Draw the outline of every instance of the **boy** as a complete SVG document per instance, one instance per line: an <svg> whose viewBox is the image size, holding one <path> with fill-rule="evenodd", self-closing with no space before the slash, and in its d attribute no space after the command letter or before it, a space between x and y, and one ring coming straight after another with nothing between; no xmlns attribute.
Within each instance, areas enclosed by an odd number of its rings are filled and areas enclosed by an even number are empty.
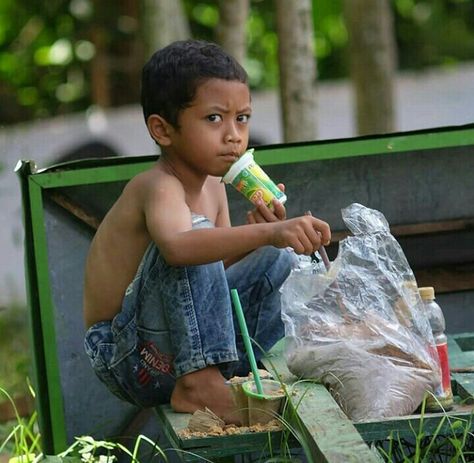
<svg viewBox="0 0 474 463"><path fill-rule="evenodd" d="M240 65L217 45L191 40L174 43L154 54L142 72L142 104L148 132L160 147L161 155L155 166L131 179L104 219L92 242L86 265L84 297L84 317L87 328L85 347L97 375L118 397L140 406L152 406L169 401L175 411L192 413L207 406L228 422L234 422L230 392L224 381L234 374L247 375L249 368L241 338L237 340L229 291L237 287L251 336L265 351L284 335L280 312L279 288L288 275L292 265L293 253L285 248L290 247L300 254L309 254L330 240L329 225L315 218L307 216L286 220L285 207L276 201L273 210L260 203L247 217L247 225L231 227L225 189L220 179L247 148L251 102L246 73Z"/></svg>

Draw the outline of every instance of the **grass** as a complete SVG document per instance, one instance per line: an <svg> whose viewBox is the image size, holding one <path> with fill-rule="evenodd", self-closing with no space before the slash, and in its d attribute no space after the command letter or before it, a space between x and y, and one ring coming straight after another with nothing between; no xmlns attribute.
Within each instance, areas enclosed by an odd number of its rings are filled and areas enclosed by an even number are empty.
<svg viewBox="0 0 474 463"><path fill-rule="evenodd" d="M3 461L10 463L102 463L113 463L119 460L140 463L140 453L144 445L152 448L145 461L154 461L167 462L170 452L180 452L176 449L162 449L151 439L143 435L137 437L131 450L118 442L97 440L90 436L79 436L67 450L56 456L43 456L40 435L36 421L36 412L31 417L23 418L16 414L16 421L0 425L0 457L4 455ZM426 434L423 421L425 412L423 403L419 425L412 429L413 435L410 440L403 439L393 433L386 441L372 445L386 463L461 463L473 461L474 455L472 448L474 444L474 436L471 431L473 417L462 419L458 417L452 418L446 412L434 432L430 435ZM298 422L298 417L293 408L289 407L287 402L287 407L279 418L284 428L279 449L273 449L270 438L265 449L255 461L261 463L282 463L303 461L293 451L295 437L300 447L305 461L313 463L310 447ZM0 387L0 394L14 405L14 400L8 392ZM201 461L211 461L201 457ZM445 433L447 423L449 432ZM442 429L445 434L441 434Z"/></svg>
<svg viewBox="0 0 474 463"><path fill-rule="evenodd" d="M12 404L16 415L14 420L6 423L0 423L0 463L35 463L41 460L45 463L114 463L120 455L120 461L124 461L124 457L134 463L140 463L140 456L144 446L150 449L146 461L163 461L167 463L170 452L180 452L176 449L163 449L145 435L139 435L130 449L117 442L97 440L90 436L79 436L67 450L59 455L44 457L41 447L41 438L36 419L36 412L27 418L20 417L15 404L15 398L25 394L34 393L26 379L30 368L28 337L26 325L26 309L21 307L0 310L0 332L5 335L0 337L0 402L8 401ZM412 429L413 435L411 439L402 439L393 432L385 442L372 443L373 447L387 463L461 463L474 461L474 436L471 430L472 424L472 416L468 419L452 418L446 413L432 435L427 436L422 422L425 412L423 404L419 426ZM310 446L294 408L288 407L289 400L280 419L284 429L278 449L273 448L271 439L255 461L269 463L278 463L304 461L313 463ZM294 455L295 440L300 448L299 453ZM449 431L446 435L446 423ZM211 461L202 458L201 461Z"/></svg>
<svg viewBox="0 0 474 463"><path fill-rule="evenodd" d="M390 463L461 463L473 461L474 452L470 449L474 442L474 435L471 431L473 424L473 414L466 418L452 417L445 412L432 434L427 435L424 426L426 399L422 403L418 428L411 427L413 435L411 439L402 439L395 433L391 433L387 441L378 444L377 449L386 461Z"/></svg>
<svg viewBox="0 0 474 463"><path fill-rule="evenodd" d="M0 310L0 343L0 386L9 392L13 397L28 394L28 388L26 379L29 375L29 371L31 367L29 343L26 319L27 319L27 311L25 307L19 306L14 306Z"/></svg>
<svg viewBox="0 0 474 463"><path fill-rule="evenodd" d="M16 416L16 420L11 426L11 428L8 427L3 431L7 433L3 438L0 444L0 454L5 453L10 454L10 463L25 463L24 460L29 462L35 460L41 453L40 434L37 426L36 415L35 411L31 417L25 418L20 417L16 408L14 400L10 394L4 389L0 387L0 395L6 398L12 405ZM31 393L34 394L32 388L30 388Z"/></svg>

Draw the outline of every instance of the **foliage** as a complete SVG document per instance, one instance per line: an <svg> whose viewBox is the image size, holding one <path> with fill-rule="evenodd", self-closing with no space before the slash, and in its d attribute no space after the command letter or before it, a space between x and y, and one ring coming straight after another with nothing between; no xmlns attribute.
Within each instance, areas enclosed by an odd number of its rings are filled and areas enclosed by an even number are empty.
<svg viewBox="0 0 474 463"><path fill-rule="evenodd" d="M159 461L168 462L169 452L191 453L183 450L161 448L151 439L143 435L138 435L131 450L118 442L99 440L87 435L74 438L75 442L59 455L49 456L42 455L41 438L38 427L36 411L27 419L23 419L16 413L16 421L0 425L0 456L5 455L9 457L9 463L114 463L118 461L128 461L140 463L142 446L147 443L151 448L152 454L147 453L147 461L157 456ZM375 453L379 453L387 463L425 463L444 462L459 463L471 461L474 454L471 450L474 439L471 430L473 424L472 415L467 418L453 417L445 413L432 433L427 433L425 422L425 400L421 407L421 416L418 427L412 427L412 439L403 439L396 433L391 433L387 441L373 443L372 448ZM295 406L289 406L287 401L281 416L277 416L283 428L280 450L272 448L271 439L256 461L267 463L298 462L302 460L293 454L295 439L301 448L305 461L313 462L312 452L296 410L301 405L305 392ZM4 388L0 387L0 396L6 397L12 404L16 411L14 400ZM292 390L283 385L288 400L292 396ZM200 461L213 462L202 457L196 457ZM302 380L292 386L302 383L308 380ZM30 385L30 392L34 397L34 392Z"/></svg>
<svg viewBox="0 0 474 463"><path fill-rule="evenodd" d="M14 121L25 116L36 117L80 108L84 105L88 89L84 63L90 60L92 44L83 38L83 19L71 8L74 3L62 0L47 2L32 2L25 0L1 0L0 5L0 80L5 82L6 86L0 89L4 102L0 110L1 119Z"/></svg>
<svg viewBox="0 0 474 463"><path fill-rule="evenodd" d="M27 393L27 391L25 379L28 375L30 367L29 348L26 320L26 308L13 306L0 310L0 333L4 334L0 338L0 375L1 381L0 385L14 395ZM3 397L0 397L0 402L2 402Z"/></svg>
<svg viewBox="0 0 474 463"><path fill-rule="evenodd" d="M92 104L103 104L92 87L93 75L103 76L100 84L112 87L107 104L114 106L138 101L138 76L144 59L140 23L145 3L122 0L53 0L49 1L1 0L0 6L0 123L12 123L31 118L42 117L86 109ZM392 0L399 53L399 68L404 69L417 69L433 65L444 65L474 58L474 0ZM343 0L313 0L313 17L315 28L315 55L318 62L319 79L344 78L348 73L348 36L343 17ZM250 75L251 85L256 88L276 87L278 80L277 39L273 0L252 0L248 24L248 58L244 64ZM219 19L217 3L213 0L183 0L193 37L214 40L214 29Z"/></svg>
<svg viewBox="0 0 474 463"><path fill-rule="evenodd" d="M0 5L0 94L2 101L0 108L0 122L14 122L27 118L42 117L85 109L92 103L92 91L90 84L93 58L97 57L99 48L106 48L109 52L108 59L113 60L116 48L120 47L125 52L130 52L122 42L135 35L137 29L134 18L128 16L121 5L125 2L100 1L94 3L90 0L54 0L45 2L24 0L1 0ZM120 73L114 72L110 77L120 81ZM136 98L137 93L130 93ZM114 69L120 65L115 63Z"/></svg>
<svg viewBox="0 0 474 463"><path fill-rule="evenodd" d="M37 460L41 454L41 447L40 436L37 425L37 416L35 411L27 420L20 417L16 408L14 400L4 388L0 387L0 396L3 400L4 396L13 406L16 416L16 422L12 425L11 429L7 429L6 436L2 436L0 443L0 455L4 451L8 451L10 456L20 458L19 462L25 462L29 463ZM34 396L34 391L30 387L30 391ZM10 463L14 463L11 459Z"/></svg>
<svg viewBox="0 0 474 463"><path fill-rule="evenodd" d="M425 426L425 417L426 397L421 406L421 412L418 428L411 427L412 434L411 438L401 438L397 432L390 433L387 441L378 443L376 447L387 463L428 463L443 462L458 463L470 461L473 454L469 448L473 440L473 435L471 431L473 420L472 414L467 418L453 417L445 413L431 434L427 434Z"/></svg>
<svg viewBox="0 0 474 463"><path fill-rule="evenodd" d="M400 52L399 57L400 67L404 69L408 68L415 69L435 65L449 65L461 60L474 59L474 0L395 0L396 21L395 22L397 39Z"/></svg>

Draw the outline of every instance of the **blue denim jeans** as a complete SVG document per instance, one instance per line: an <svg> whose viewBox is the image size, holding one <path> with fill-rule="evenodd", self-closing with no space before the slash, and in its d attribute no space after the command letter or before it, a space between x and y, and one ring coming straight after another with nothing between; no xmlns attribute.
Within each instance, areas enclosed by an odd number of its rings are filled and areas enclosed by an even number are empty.
<svg viewBox="0 0 474 463"><path fill-rule="evenodd" d="M138 406L147 407L169 402L176 378L211 365L217 365L225 377L247 374L250 369L239 327L230 299L230 289L237 288L248 327L249 335L255 342L254 349L257 360L285 334L281 318L279 288L288 276L294 261L292 252L268 246L256 250L225 270L222 262L183 267L168 266L155 245L151 244L145 254L135 277L125 293L121 310L111 321L102 321L90 327L85 336L85 350L97 375L115 395ZM193 215L193 228L213 227L206 217Z"/></svg>

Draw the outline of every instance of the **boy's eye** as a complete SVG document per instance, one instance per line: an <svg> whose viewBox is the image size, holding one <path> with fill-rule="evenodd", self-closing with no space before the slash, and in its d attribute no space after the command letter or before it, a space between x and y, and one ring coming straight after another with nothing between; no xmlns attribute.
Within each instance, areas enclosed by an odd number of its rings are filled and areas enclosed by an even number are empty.
<svg viewBox="0 0 474 463"><path fill-rule="evenodd" d="M208 116L207 115L207 119L211 122L217 122L222 121L222 117L218 114L212 114Z"/></svg>
<svg viewBox="0 0 474 463"><path fill-rule="evenodd" d="M237 117L237 121L243 123L248 123L251 116L249 115L251 114L242 114Z"/></svg>

